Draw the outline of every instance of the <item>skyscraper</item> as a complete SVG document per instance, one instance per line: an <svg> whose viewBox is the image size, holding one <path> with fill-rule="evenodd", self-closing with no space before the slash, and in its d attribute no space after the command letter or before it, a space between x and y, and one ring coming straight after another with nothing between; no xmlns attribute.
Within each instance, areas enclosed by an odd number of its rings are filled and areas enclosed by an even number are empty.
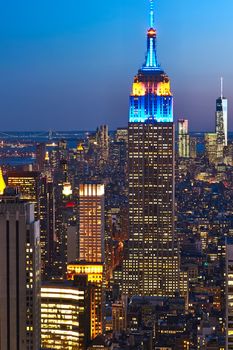
<svg viewBox="0 0 233 350"><path fill-rule="evenodd" d="M178 252L176 246L174 228L174 171L175 157L174 142L175 136L173 118L173 98L170 88L170 79L158 64L156 48L157 33L154 26L154 1L150 0L150 26L147 32L147 50L146 61L135 77L130 98L128 148L129 186L129 238L125 251L125 257L123 265L123 293L129 295L149 295L172 296L178 288L179 283Z"/></svg>
<svg viewBox="0 0 233 350"><path fill-rule="evenodd" d="M197 141L196 137L190 137L190 158L196 159L195 158L197 157Z"/></svg>
<svg viewBox="0 0 233 350"><path fill-rule="evenodd" d="M216 124L217 144L217 157L220 161L223 157L223 151L225 146L227 146L228 142L228 101L223 95L223 80L221 77L221 95L216 101Z"/></svg>
<svg viewBox="0 0 233 350"><path fill-rule="evenodd" d="M44 169L46 153L46 144L44 143L40 143L36 145L36 162L38 170L39 171L43 171Z"/></svg>
<svg viewBox="0 0 233 350"><path fill-rule="evenodd" d="M67 264L67 277L69 280L73 280L84 277L86 276L88 284L89 303L90 313L90 338L93 339L97 336L103 333L103 302L104 298L103 293L103 264L101 263L76 262Z"/></svg>
<svg viewBox="0 0 233 350"><path fill-rule="evenodd" d="M47 280L52 278L53 273L54 255L56 238L55 233L55 203L54 186L52 178L49 176L44 176L41 180L41 188L39 200L40 206L40 231L41 253L41 259L42 277Z"/></svg>
<svg viewBox="0 0 233 350"><path fill-rule="evenodd" d="M216 164L217 160L217 134L215 133L206 133L205 136L205 152L206 156L210 163L215 164Z"/></svg>
<svg viewBox="0 0 233 350"><path fill-rule="evenodd" d="M39 172L29 171L11 171L7 173L8 182L7 180L7 182L9 187L17 188L20 194L20 198L23 200L27 201L34 204L35 210L35 219L38 220L40 216L39 200L40 184L40 174Z"/></svg>
<svg viewBox="0 0 233 350"><path fill-rule="evenodd" d="M189 158L190 156L190 140L188 132L188 120L184 119L179 119L178 122L178 149L179 157L184 158Z"/></svg>
<svg viewBox="0 0 233 350"><path fill-rule="evenodd" d="M227 238L226 243L226 294L225 292L226 298L226 349L228 350L233 349L233 308L232 304L233 296L233 242L232 238Z"/></svg>
<svg viewBox="0 0 233 350"><path fill-rule="evenodd" d="M43 284L41 292L41 342L43 349L68 349L73 350L77 349L82 350L86 350L87 343L90 339L90 314L88 286L87 276L81 276L77 282L67 281L55 281Z"/></svg>
<svg viewBox="0 0 233 350"><path fill-rule="evenodd" d="M80 184L79 187L79 260L83 261L92 262L97 263L95 262L104 263L104 185L93 183L88 184Z"/></svg>
<svg viewBox="0 0 233 350"><path fill-rule="evenodd" d="M34 208L32 204L20 202L14 197L0 197L0 238L1 242L0 249L0 262L1 266L0 273L0 321L0 349L9 350L38 350L40 347L40 241L39 222L34 222Z"/></svg>
<svg viewBox="0 0 233 350"><path fill-rule="evenodd" d="M96 137L97 139L97 143L99 147L99 159L100 163L104 163L103 164L107 162L109 155L109 143L108 126L106 125L101 125L100 128L97 129Z"/></svg>

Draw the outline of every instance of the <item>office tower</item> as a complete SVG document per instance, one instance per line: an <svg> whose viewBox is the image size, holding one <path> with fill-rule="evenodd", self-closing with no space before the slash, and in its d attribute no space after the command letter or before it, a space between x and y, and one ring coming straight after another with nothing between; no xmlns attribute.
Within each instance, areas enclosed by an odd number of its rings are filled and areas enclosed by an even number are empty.
<svg viewBox="0 0 233 350"><path fill-rule="evenodd" d="M225 147L224 152L224 163L228 165L233 166L233 143L228 143L227 147Z"/></svg>
<svg viewBox="0 0 233 350"><path fill-rule="evenodd" d="M97 135L96 133L97 139L97 143L99 147L100 152L99 153L99 159L101 163L106 163L108 159L109 155L109 143L108 126L106 125L101 125L99 129L97 129Z"/></svg>
<svg viewBox="0 0 233 350"><path fill-rule="evenodd" d="M1 242L0 249L0 262L1 266L0 273L0 341L0 348L6 350L38 350L40 347L40 241L39 222L35 222L34 217L34 209L33 204L26 203L18 201L15 197L4 197L0 197L0 238Z"/></svg>
<svg viewBox="0 0 233 350"><path fill-rule="evenodd" d="M8 178L7 182L9 187L17 188L20 194L20 198L23 200L27 201L34 204L35 210L35 219L38 220L40 215L39 212L39 204L40 182L40 174L39 172L29 171L11 171L7 173L7 178Z"/></svg>
<svg viewBox="0 0 233 350"><path fill-rule="evenodd" d="M228 350L233 349L233 307L232 303L233 297L233 239L231 238L227 238L226 243L226 291L225 295L226 303L226 350Z"/></svg>
<svg viewBox="0 0 233 350"><path fill-rule="evenodd" d="M128 143L128 129L126 128L117 128L116 135L115 137L117 142L120 142L125 141L123 142Z"/></svg>
<svg viewBox="0 0 233 350"><path fill-rule="evenodd" d="M40 208L40 231L41 253L41 258L42 278L47 280L51 279L53 275L54 263L55 244L56 240L55 227L55 200L54 187L52 178L48 176L44 176L41 180L41 188L39 200Z"/></svg>
<svg viewBox="0 0 233 350"><path fill-rule="evenodd" d="M99 263L77 262L69 263L67 267L67 280L74 280L83 276L87 276L89 295L90 319L90 338L93 339L98 335L103 333L103 264Z"/></svg>
<svg viewBox="0 0 233 350"><path fill-rule="evenodd" d="M54 277L57 278L62 278L66 272L67 256L67 225L68 223L66 213L66 207L67 203L71 201L72 195L72 187L69 181L68 172L68 166L67 161L62 157L64 156L63 152L66 152L66 143L61 142L60 149L58 152L58 157L59 159L56 170L55 169L53 180L54 180L55 196L55 229L56 235L55 254L54 267L56 271Z"/></svg>
<svg viewBox="0 0 233 350"><path fill-rule="evenodd" d="M223 155L224 147L227 146L228 142L228 101L223 95L223 80L221 77L221 95L216 101L216 124L217 144L217 153L218 151L217 158L221 161L223 157Z"/></svg>
<svg viewBox="0 0 233 350"><path fill-rule="evenodd" d="M42 284L41 293L41 344L43 349L80 350L85 350L90 337L90 319L89 296L87 277L82 276L74 282L72 281L56 281Z"/></svg>
<svg viewBox="0 0 233 350"><path fill-rule="evenodd" d="M112 304L112 318L113 332L114 334L119 333L119 335L122 331L126 331L127 327L127 302L123 297L122 300Z"/></svg>
<svg viewBox="0 0 233 350"><path fill-rule="evenodd" d="M217 162L217 134L215 133L206 133L205 136L205 151L206 157L209 161L209 163L216 164Z"/></svg>
<svg viewBox="0 0 233 350"><path fill-rule="evenodd" d="M78 213L79 220L79 260L86 261L90 263L95 262L104 262L104 185L93 183L87 184L79 184L79 215Z"/></svg>
<svg viewBox="0 0 233 350"><path fill-rule="evenodd" d="M194 137L190 137L190 158L194 158L193 159L197 158L197 139Z"/></svg>
<svg viewBox="0 0 233 350"><path fill-rule="evenodd" d="M40 143L36 145L36 162L38 170L38 171L42 172L44 169L46 153L46 144L44 143Z"/></svg>
<svg viewBox="0 0 233 350"><path fill-rule="evenodd" d="M77 259L78 255L78 239L77 210L77 199L73 192L72 188L71 183L67 182L63 184L63 196L62 203L63 201L62 220L63 242L63 246L62 250L64 254L64 268L65 266L64 272L66 272L66 263Z"/></svg>
<svg viewBox="0 0 233 350"><path fill-rule="evenodd" d="M179 157L184 158L189 158L190 156L190 141L188 131L188 120L184 119L179 119L178 122L178 151Z"/></svg>
<svg viewBox="0 0 233 350"><path fill-rule="evenodd" d="M128 147L129 189L129 239L126 246L125 257L123 264L123 293L130 296L135 295L148 296L173 296L179 287L178 252L176 246L174 227L174 166L175 162L174 147L175 136L173 118L173 98L170 88L170 80L157 62L156 43L157 33L154 27L154 2L150 0L150 25L147 35L147 53L145 63L139 71L134 80L130 101L129 122L128 130L129 134Z"/></svg>

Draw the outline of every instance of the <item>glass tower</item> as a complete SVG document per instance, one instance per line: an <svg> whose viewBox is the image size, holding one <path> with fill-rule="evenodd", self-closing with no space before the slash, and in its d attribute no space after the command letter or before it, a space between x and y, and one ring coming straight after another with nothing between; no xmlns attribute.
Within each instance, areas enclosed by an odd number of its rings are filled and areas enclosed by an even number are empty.
<svg viewBox="0 0 233 350"><path fill-rule="evenodd" d="M128 133L129 196L129 238L125 248L125 257L123 265L123 293L128 295L155 296L172 296L179 288L179 281L178 254L174 229L174 177L175 151L174 142L175 136L173 118L173 98L170 88L170 80L158 63L156 51L156 41L157 33L154 27L154 1L150 0L150 26L147 32L147 53L145 62L135 77L130 98L130 103Z"/></svg>
<svg viewBox="0 0 233 350"><path fill-rule="evenodd" d="M216 101L216 124L217 144L217 157L218 159L223 157L223 151L225 146L227 146L228 142L228 101L223 95L223 79L221 79L221 97L219 97Z"/></svg>

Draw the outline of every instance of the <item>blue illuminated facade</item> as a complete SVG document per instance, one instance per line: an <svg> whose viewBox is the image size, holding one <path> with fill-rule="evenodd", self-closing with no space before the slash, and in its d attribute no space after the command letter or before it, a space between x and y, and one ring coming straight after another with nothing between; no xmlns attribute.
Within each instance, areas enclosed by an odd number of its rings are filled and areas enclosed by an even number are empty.
<svg viewBox="0 0 233 350"><path fill-rule="evenodd" d="M135 76L130 100L129 121L139 123L148 121L153 122L173 122L173 97L170 88L170 82L169 78L161 68L157 61L156 43L157 33L154 27L154 1L150 0L150 27L147 33L147 53L145 63Z"/></svg>

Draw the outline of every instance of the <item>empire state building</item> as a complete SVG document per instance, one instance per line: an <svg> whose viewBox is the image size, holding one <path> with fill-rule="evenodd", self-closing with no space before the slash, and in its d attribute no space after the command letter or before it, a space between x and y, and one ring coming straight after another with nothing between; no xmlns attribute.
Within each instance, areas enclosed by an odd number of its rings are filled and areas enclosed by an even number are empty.
<svg viewBox="0 0 233 350"><path fill-rule="evenodd" d="M130 296L136 295L147 296L173 296L179 288L179 263L174 226L174 203L175 153L174 141L175 137L173 118L173 96L170 89L170 79L160 66L157 59L156 44L157 34L154 24L154 1L150 0L150 24L147 34L147 53L145 62L134 79L130 100L128 135L129 197L129 238L125 248L125 256L123 266L123 293Z"/></svg>

